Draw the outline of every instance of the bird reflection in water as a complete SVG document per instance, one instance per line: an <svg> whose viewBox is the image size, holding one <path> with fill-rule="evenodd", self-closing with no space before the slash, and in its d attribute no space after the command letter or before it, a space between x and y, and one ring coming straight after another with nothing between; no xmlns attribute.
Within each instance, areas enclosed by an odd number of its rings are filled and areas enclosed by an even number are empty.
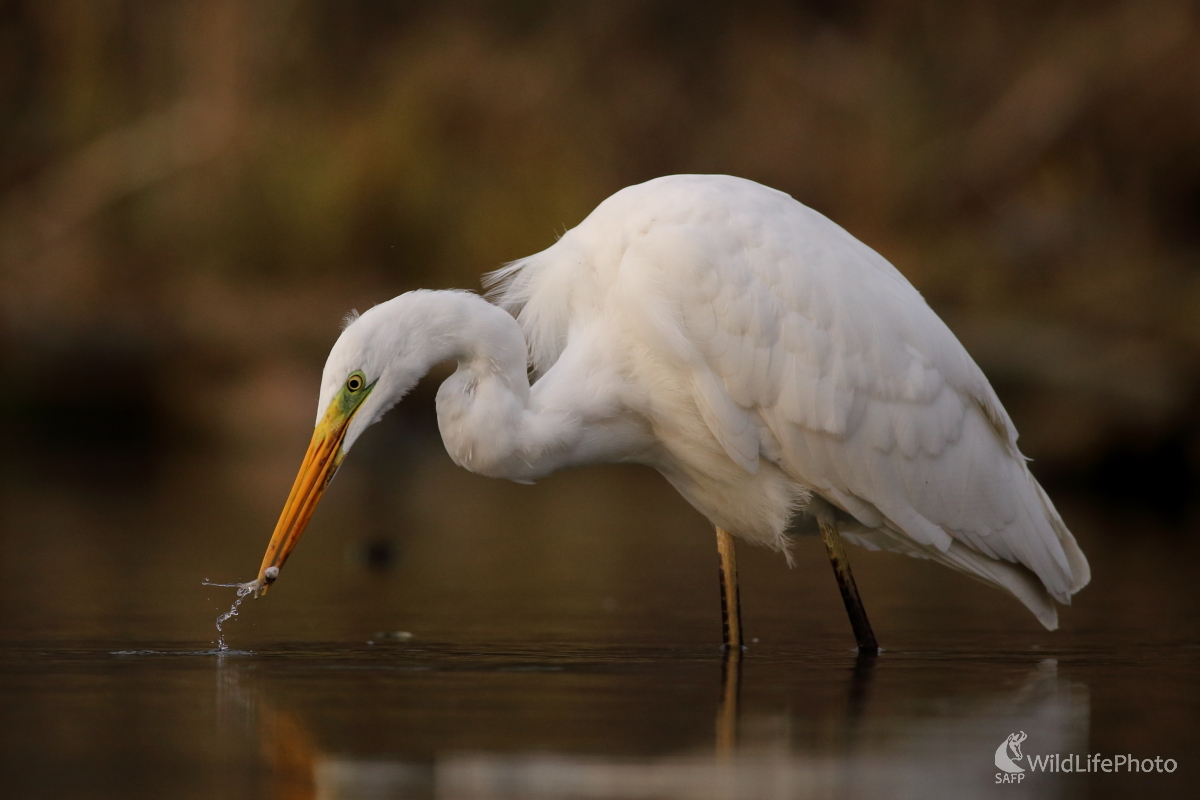
<svg viewBox="0 0 1200 800"><path fill-rule="evenodd" d="M242 659L220 658L218 662L217 680L218 727L221 740L231 747L252 749L257 745L268 774L269 796L281 800L303 800L332 796L319 791L315 781L316 767L323 757L309 728L297 714L280 708L263 698L261 686L244 674Z"/></svg>
<svg viewBox="0 0 1200 800"><path fill-rule="evenodd" d="M891 796L915 792L931 797L986 797L1008 787L992 785L992 754L1010 731L1024 730L1037 739L1036 752L1083 752L1088 739L1089 697L1085 686L1059 677L1057 663L1051 658L1036 664L1014 683L998 678L995 691L967 697L947 685L914 707L912 692L905 692L903 704L895 705L871 692L877 680L905 680L913 658L859 659L848 666L844 711L831 720L804 719L793 711L738 708L745 660L732 652L725 660L713 746L661 756L613 756L558 752L454 749L440 752L431 760L325 751L302 713L281 709L264 696L271 694L270 677L224 659L217 673L223 725L241 741L257 740L270 775L268 796L280 798L455 798L459 800L491 800L525 798L754 798ZM1070 790L1071 775L1038 774L1022 787L1024 795L1057 798ZM801 744L796 733L807 726L821 729L821 741Z"/></svg>

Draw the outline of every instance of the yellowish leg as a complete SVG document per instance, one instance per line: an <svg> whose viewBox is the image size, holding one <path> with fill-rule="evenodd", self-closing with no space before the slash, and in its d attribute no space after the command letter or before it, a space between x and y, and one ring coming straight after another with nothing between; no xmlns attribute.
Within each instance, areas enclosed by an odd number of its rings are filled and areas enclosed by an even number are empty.
<svg viewBox="0 0 1200 800"><path fill-rule="evenodd" d="M724 647L729 650L740 655L742 645L742 634L736 560L733 538L730 534L718 526L716 530L718 552L720 557L719 567Z"/></svg>
<svg viewBox="0 0 1200 800"><path fill-rule="evenodd" d="M716 747L718 756L727 759L732 757L737 737L737 724L740 688L740 667L742 656L742 632L736 561L733 537L719 526L716 530L718 552L720 557L719 570L722 610L723 636L725 652L722 673L722 694L716 721Z"/></svg>
<svg viewBox="0 0 1200 800"><path fill-rule="evenodd" d="M844 604L854 632L860 654L873 656L878 654L879 648L859 594L844 550L841 536L834 522L820 520L819 525L822 537L827 549Z"/></svg>

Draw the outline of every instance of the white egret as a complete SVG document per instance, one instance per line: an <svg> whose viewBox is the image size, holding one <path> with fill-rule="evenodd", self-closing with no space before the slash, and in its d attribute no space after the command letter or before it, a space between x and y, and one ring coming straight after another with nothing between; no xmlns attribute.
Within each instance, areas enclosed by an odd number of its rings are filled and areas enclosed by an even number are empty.
<svg viewBox="0 0 1200 800"><path fill-rule="evenodd" d="M549 248L490 275L494 303L467 291L412 291L376 306L349 322L328 357L321 384L317 427L254 584L262 592L275 580L337 468L356 440L440 361L456 360L458 367L437 392L438 423L445 446L457 465L484 475L527 483L569 466L629 461L654 467L718 529L726 644L741 648L732 535L786 553L789 527L797 515L815 519L827 546L861 651L876 652L876 644L842 549L841 537L861 546L931 559L1013 593L1049 630L1057 627L1056 601L1065 604L1090 578L1088 562L1018 450L1015 428L979 367L915 289L891 264L830 220L781 192L735 177L682 175L661 178L617 192Z"/></svg>

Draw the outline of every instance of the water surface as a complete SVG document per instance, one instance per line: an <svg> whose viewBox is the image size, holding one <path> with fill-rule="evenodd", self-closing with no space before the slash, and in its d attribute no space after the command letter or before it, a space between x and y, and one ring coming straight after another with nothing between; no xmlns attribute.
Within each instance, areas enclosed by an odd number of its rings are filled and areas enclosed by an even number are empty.
<svg viewBox="0 0 1200 800"><path fill-rule="evenodd" d="M1063 510L1092 559L1095 577L1053 633L1044 631L1014 601L946 570L909 559L850 552L884 653L872 662L858 659L819 540L798 540L792 571L774 554L742 548L743 604L750 643L740 664L729 664L720 650L715 548L705 525L651 474L638 470L588 470L523 488L475 478L434 460L418 462L393 494L376 492L367 473L347 468L268 598L246 601L224 630L230 650L218 651L213 620L233 602L233 590L200 585L251 578L277 510L274 493L246 487L287 485L292 464L182 465L175 476L133 496L44 482L9 485L3 497L3 612L0 642L0 796L22 798L467 798L1194 797L1200 758L1200 604L1191 573L1198 550L1188 532L1067 498ZM995 752L1010 733L1025 732L1021 765L1046 754L1174 759L1173 773L1040 773L1027 769L1020 784L996 783Z"/></svg>

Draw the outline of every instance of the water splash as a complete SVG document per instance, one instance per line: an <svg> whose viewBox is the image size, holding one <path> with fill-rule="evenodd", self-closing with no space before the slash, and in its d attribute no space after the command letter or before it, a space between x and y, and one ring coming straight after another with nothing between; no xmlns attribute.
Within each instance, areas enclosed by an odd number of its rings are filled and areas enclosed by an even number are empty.
<svg viewBox="0 0 1200 800"><path fill-rule="evenodd" d="M217 653L225 653L230 649L224 639L223 630L223 624L238 615L239 607L245 598L255 591L257 581L250 581L243 583L226 584L222 583L214 583L207 581L202 581L202 585L237 589L237 596L229 610L216 618L216 627L218 632Z"/></svg>

